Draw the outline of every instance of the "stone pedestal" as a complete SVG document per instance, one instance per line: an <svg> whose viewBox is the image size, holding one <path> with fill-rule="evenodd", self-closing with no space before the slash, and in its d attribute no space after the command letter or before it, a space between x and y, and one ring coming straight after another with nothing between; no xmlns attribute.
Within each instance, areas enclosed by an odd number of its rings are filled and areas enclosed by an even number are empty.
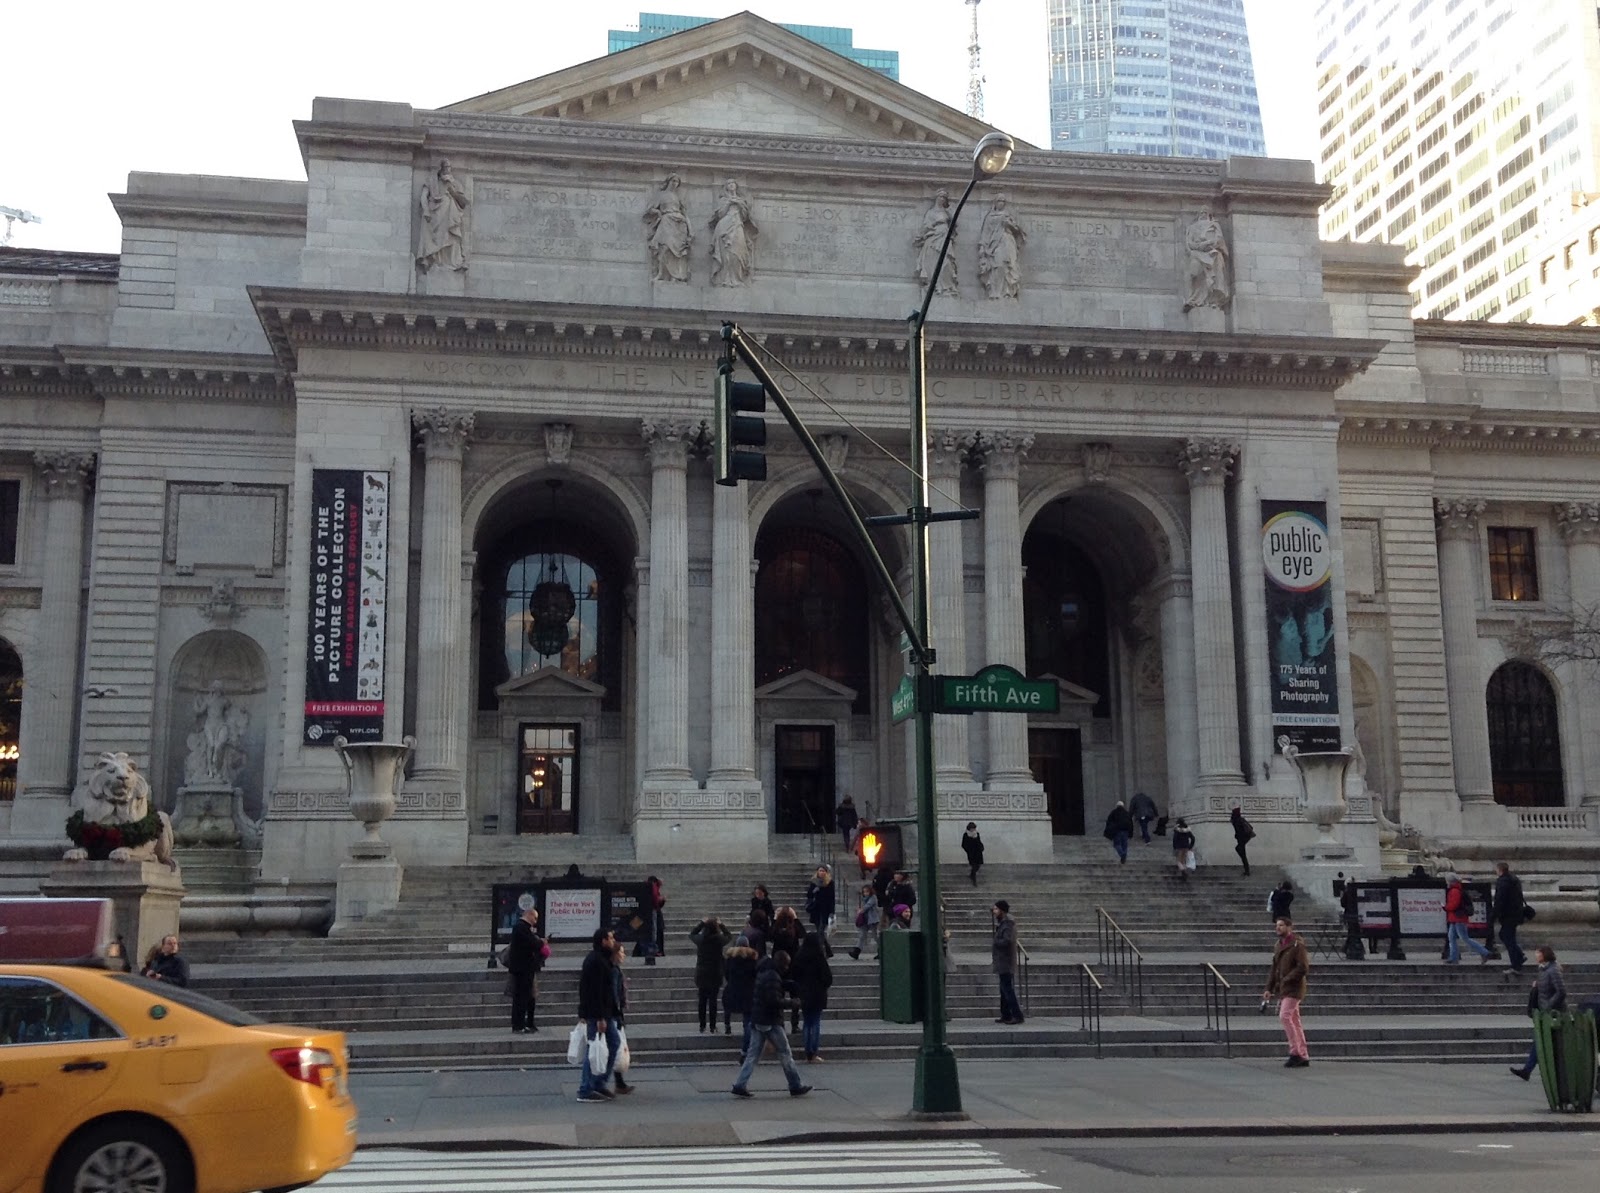
<svg viewBox="0 0 1600 1193"><path fill-rule="evenodd" d="M634 824L635 857L640 863L675 862L714 863L737 859L741 862L765 862L768 858L768 824L764 815L711 817L695 815L692 807L687 815L652 815L639 817ZM681 796L693 804L706 797L706 792L645 792L646 796L665 797L670 811L672 796ZM715 794L733 801L742 798L754 804L764 798L758 786L742 793L731 791Z"/></svg>
<svg viewBox="0 0 1600 1193"><path fill-rule="evenodd" d="M339 866L334 922L329 934L338 934L370 916L398 906L404 871L389 843L380 838L378 826L393 813L404 778L404 768L416 745L416 738L407 735L401 742L351 743L341 736L335 739L335 748L346 769L352 815L365 826L365 835L349 846L350 858Z"/></svg>
<svg viewBox="0 0 1600 1193"><path fill-rule="evenodd" d="M341 864L338 872L334 922L329 935L338 935L378 912L392 909L398 905L403 881L403 866L392 856L381 858L354 858Z"/></svg>
<svg viewBox="0 0 1600 1193"><path fill-rule="evenodd" d="M167 935L179 932L180 906L186 892L179 873L157 862L86 861L62 863L53 868L48 878L39 884L41 893L51 898L104 898L112 900L116 935L123 941L129 962L137 969L148 952Z"/></svg>
<svg viewBox="0 0 1600 1193"><path fill-rule="evenodd" d="M174 841L179 846L235 847L259 845L259 828L244 814L243 790L223 782L194 783L179 789L172 814Z"/></svg>

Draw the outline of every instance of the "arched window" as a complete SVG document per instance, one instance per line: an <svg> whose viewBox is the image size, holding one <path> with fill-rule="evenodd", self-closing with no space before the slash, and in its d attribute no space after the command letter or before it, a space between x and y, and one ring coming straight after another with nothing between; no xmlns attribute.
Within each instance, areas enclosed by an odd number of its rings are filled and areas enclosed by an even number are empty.
<svg viewBox="0 0 1600 1193"><path fill-rule="evenodd" d="M23 677L20 658L10 644L0 639L0 802L14 800L20 756L20 731Z"/></svg>
<svg viewBox="0 0 1600 1193"><path fill-rule="evenodd" d="M1506 662L1493 673L1487 687L1487 704L1494 797L1499 804L1518 807L1561 807L1565 802L1556 695L1547 677L1538 668L1523 662Z"/></svg>
<svg viewBox="0 0 1600 1193"><path fill-rule="evenodd" d="M1084 552L1070 542L1045 532L1026 537L1022 555L1026 575L1023 593L1027 675L1051 674L1090 689L1101 696L1094 715L1110 716L1109 646L1104 588L1098 570Z"/></svg>
<svg viewBox="0 0 1600 1193"><path fill-rule="evenodd" d="M857 694L853 710L859 716L871 711L868 651L867 592L862 572L853 555L835 538L810 528L788 527L762 533L756 548L760 564L755 587L756 683L758 687L800 670L809 670L853 689Z"/></svg>

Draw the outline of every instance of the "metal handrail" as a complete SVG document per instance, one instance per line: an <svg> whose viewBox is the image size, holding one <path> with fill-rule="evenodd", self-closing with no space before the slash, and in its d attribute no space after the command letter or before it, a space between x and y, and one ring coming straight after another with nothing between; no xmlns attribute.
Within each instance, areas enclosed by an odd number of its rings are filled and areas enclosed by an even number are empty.
<svg viewBox="0 0 1600 1193"><path fill-rule="evenodd" d="M1202 972L1206 1013L1207 1030L1216 1032L1224 1043L1224 1054L1231 1057L1231 985L1211 963L1203 963Z"/></svg>
<svg viewBox="0 0 1600 1193"><path fill-rule="evenodd" d="M1137 1013L1143 1012L1143 955L1128 935L1101 906L1096 906L1099 964L1109 969L1111 978L1128 989Z"/></svg>
<svg viewBox="0 0 1600 1193"><path fill-rule="evenodd" d="M827 865L831 869L833 864L832 843L832 833L823 829L809 806L802 802L801 809L810 825L810 847L817 860L816 865Z"/></svg>
<svg viewBox="0 0 1600 1193"><path fill-rule="evenodd" d="M1029 967L1030 954L1019 940L1016 946L1022 988L1020 1001L1025 1018L1031 1017L1031 1004L1029 996Z"/></svg>
<svg viewBox="0 0 1600 1193"><path fill-rule="evenodd" d="M1080 1030L1092 1031L1097 1057L1101 1055L1102 1043L1101 998L1103 991L1102 984L1087 963L1080 963L1078 975L1080 1015Z"/></svg>

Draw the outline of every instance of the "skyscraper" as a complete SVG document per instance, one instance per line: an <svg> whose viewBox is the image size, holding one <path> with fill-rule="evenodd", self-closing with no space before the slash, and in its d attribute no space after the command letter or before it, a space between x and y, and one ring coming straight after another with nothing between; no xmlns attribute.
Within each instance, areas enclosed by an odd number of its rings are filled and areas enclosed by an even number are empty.
<svg viewBox="0 0 1600 1193"><path fill-rule="evenodd" d="M1600 27L1594 0L1360 0L1319 0L1315 12L1322 178L1334 188L1321 220L1323 236L1403 245L1421 272L1413 286L1415 313L1429 317L1503 321L1595 322L1600 241L1600 206L1595 206L1600 139Z"/></svg>
<svg viewBox="0 0 1600 1193"><path fill-rule="evenodd" d="M1247 29L1241 0L1047 0L1051 61L1050 92L1052 149L1217 159L1235 155L1264 155L1265 149Z"/></svg>
<svg viewBox="0 0 1600 1193"><path fill-rule="evenodd" d="M785 24L784 28L898 82L898 51L861 48L853 45L853 30L848 28ZM638 30L608 30L608 53L615 53L689 29L713 23L713 18L705 18L640 12Z"/></svg>

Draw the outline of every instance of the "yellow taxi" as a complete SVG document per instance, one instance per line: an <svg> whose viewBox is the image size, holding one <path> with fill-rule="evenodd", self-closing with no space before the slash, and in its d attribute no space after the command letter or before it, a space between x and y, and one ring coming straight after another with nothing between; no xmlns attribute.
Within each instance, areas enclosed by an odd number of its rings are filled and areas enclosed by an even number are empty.
<svg viewBox="0 0 1600 1193"><path fill-rule="evenodd" d="M0 1193L238 1193L299 1188L350 1162L356 1146L357 1112L347 1086L347 1051L343 1034L270 1024L184 987L88 965L0 964Z"/></svg>

